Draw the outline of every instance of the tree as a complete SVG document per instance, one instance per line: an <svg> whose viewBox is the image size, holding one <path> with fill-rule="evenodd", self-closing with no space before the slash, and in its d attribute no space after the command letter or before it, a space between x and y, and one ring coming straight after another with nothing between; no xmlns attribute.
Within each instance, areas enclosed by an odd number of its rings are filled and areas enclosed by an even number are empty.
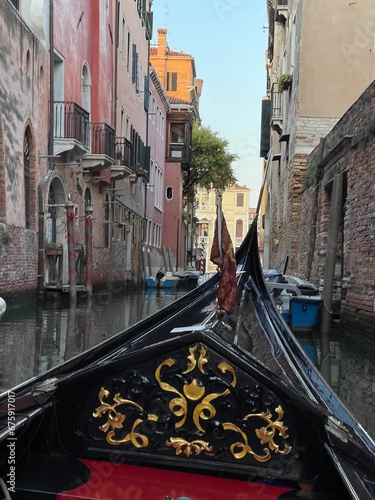
<svg viewBox="0 0 375 500"><path fill-rule="evenodd" d="M198 184L201 188L211 189L215 189L222 192L236 183L236 178L231 164L239 157L235 154L232 154L227 150L228 142L220 137L217 133L212 131L209 127L204 127L196 124L193 126L192 139L192 153L191 166L184 180L184 196L190 201L194 200L195 188Z"/></svg>

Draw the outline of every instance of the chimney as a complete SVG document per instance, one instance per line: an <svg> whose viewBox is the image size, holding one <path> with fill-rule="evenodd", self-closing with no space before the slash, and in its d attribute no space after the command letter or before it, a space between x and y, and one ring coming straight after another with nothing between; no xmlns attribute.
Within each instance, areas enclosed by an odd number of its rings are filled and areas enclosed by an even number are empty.
<svg viewBox="0 0 375 500"><path fill-rule="evenodd" d="M157 30L158 36L157 51L157 55L159 55L164 56L166 51L166 44L167 30L162 28L160 28Z"/></svg>

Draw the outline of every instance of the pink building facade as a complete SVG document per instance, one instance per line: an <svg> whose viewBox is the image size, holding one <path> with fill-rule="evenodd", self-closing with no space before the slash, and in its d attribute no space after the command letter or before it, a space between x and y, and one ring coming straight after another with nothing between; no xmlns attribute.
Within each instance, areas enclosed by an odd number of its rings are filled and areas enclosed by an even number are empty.
<svg viewBox="0 0 375 500"><path fill-rule="evenodd" d="M0 92L2 103L0 114L0 212L1 251L0 293L52 290L70 292L74 286L79 291L96 285L110 289L111 283L144 282L141 248L145 229L146 183L150 168L150 148L147 144L148 112L144 97L148 91L148 56L151 33L151 2L135 2L131 0L58 0L29 3L6 0L0 4L1 51L3 55L0 65Z"/></svg>
<svg viewBox="0 0 375 500"><path fill-rule="evenodd" d="M166 271L165 253L163 227L165 200L165 144L167 113L170 108L169 102L155 70L151 66L150 71L149 106L148 115L148 143L151 149L151 156L149 182L147 185L146 202L146 231L143 250L144 266L148 275L153 276L162 268Z"/></svg>

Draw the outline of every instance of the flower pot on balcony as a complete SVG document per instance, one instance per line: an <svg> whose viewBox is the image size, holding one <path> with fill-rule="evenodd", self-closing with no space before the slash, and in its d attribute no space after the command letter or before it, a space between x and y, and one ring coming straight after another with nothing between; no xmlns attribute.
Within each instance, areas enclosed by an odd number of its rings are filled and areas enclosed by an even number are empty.
<svg viewBox="0 0 375 500"><path fill-rule="evenodd" d="M47 255L62 255L63 253L63 249L59 247L55 248L49 248L45 249L46 256Z"/></svg>
<svg viewBox="0 0 375 500"><path fill-rule="evenodd" d="M279 93L285 90L289 90L291 88L292 84L292 75L288 74L282 74L278 79L277 84Z"/></svg>

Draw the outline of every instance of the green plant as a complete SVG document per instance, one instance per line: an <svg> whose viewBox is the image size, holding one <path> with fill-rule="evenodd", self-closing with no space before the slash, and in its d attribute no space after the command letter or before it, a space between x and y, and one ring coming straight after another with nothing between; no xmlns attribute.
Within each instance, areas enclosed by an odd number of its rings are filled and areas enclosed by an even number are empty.
<svg viewBox="0 0 375 500"><path fill-rule="evenodd" d="M125 232L126 234L130 233L135 224L135 219L127 219L124 221L125 227Z"/></svg>
<svg viewBox="0 0 375 500"><path fill-rule="evenodd" d="M290 88L292 84L292 75L288 74L282 74L278 79L277 86L278 84L278 91L281 92Z"/></svg>
<svg viewBox="0 0 375 500"><path fill-rule="evenodd" d="M45 249L52 249L61 248L61 245L55 242L49 241L46 240L44 244Z"/></svg>
<svg viewBox="0 0 375 500"><path fill-rule="evenodd" d="M1 240L4 245L8 245L12 243L12 238L9 232L6 231L2 233L2 235Z"/></svg>

